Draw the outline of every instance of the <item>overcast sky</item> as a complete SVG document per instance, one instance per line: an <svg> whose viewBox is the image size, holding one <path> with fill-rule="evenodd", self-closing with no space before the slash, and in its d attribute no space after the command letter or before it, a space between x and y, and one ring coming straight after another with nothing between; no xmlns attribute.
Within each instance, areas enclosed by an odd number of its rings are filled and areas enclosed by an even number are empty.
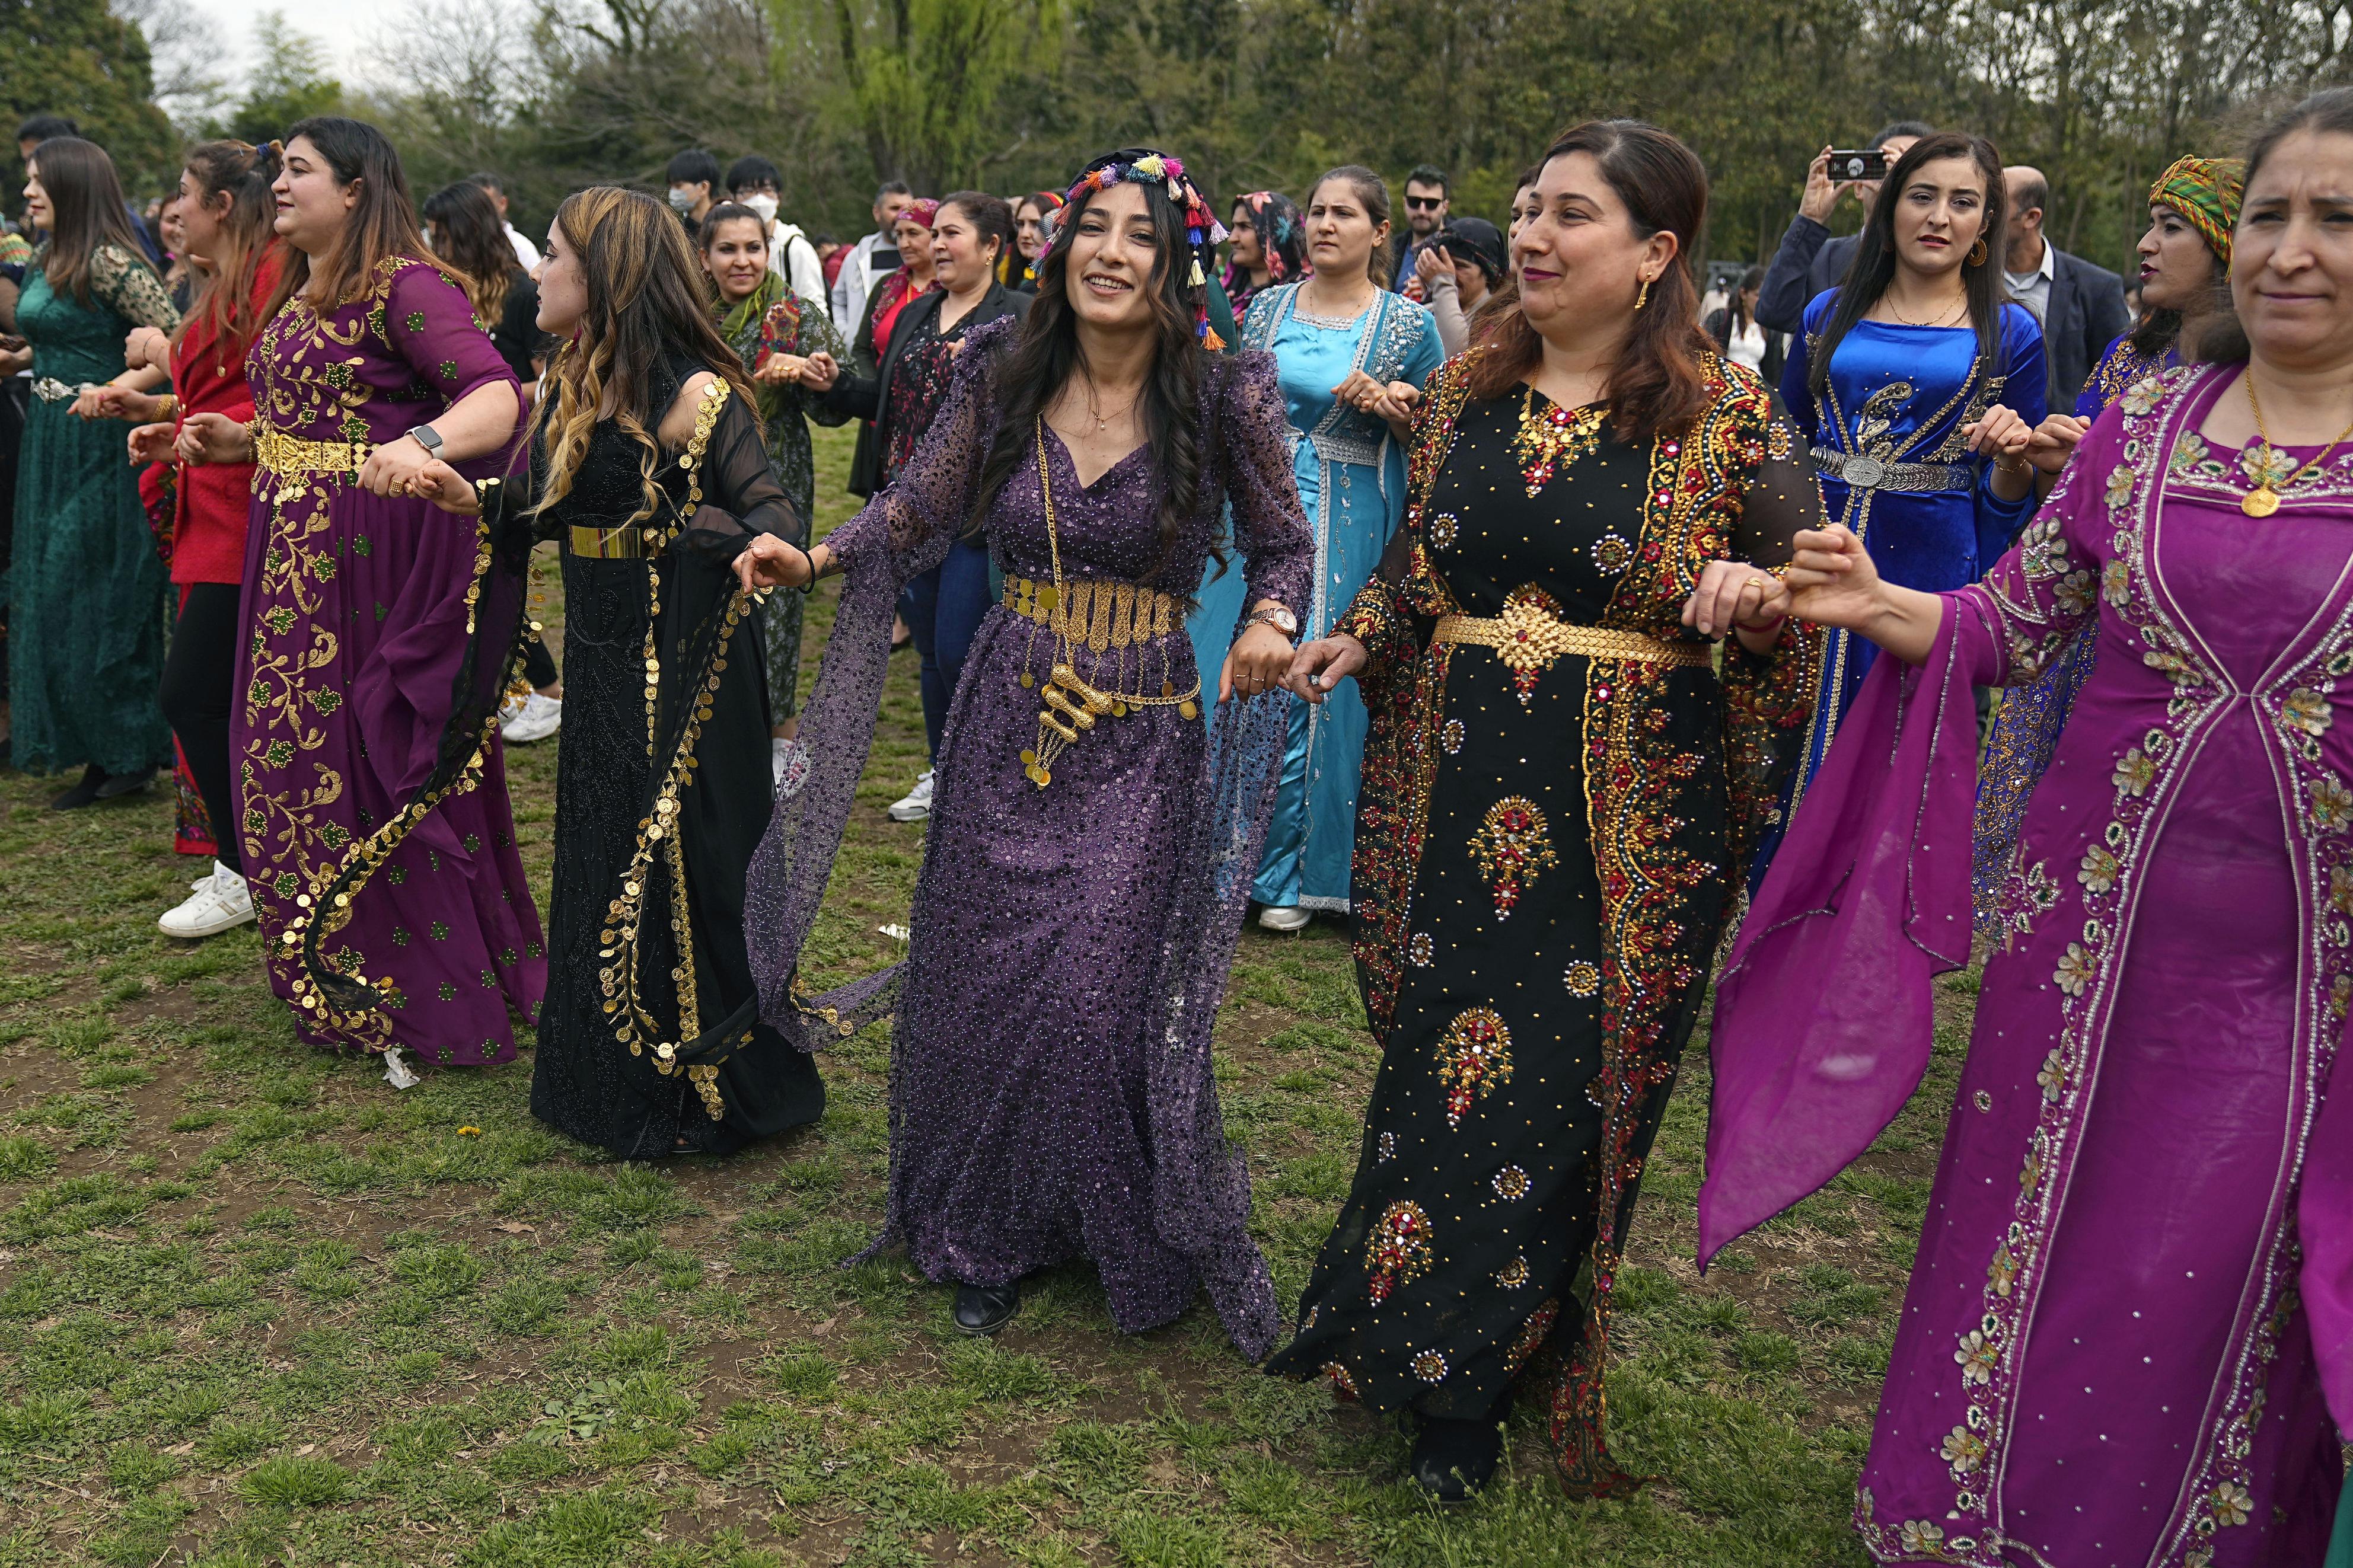
<svg viewBox="0 0 2353 1568"><path fill-rule="evenodd" d="M257 16L267 10L280 10L290 26L317 38L325 49L333 75L348 86L365 87L372 78L364 46L382 25L396 24L409 0L186 0L199 16L216 25L230 51L232 67L241 73L252 66L248 52ZM525 0L512 0L518 10L525 8Z"/></svg>

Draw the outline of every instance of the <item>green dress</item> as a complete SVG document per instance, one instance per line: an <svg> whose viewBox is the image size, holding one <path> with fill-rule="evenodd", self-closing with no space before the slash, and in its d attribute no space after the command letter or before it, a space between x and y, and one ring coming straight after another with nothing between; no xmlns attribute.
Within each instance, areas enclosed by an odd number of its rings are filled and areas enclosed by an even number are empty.
<svg viewBox="0 0 2353 1568"><path fill-rule="evenodd" d="M849 353L828 316L796 296L784 280L770 271L754 293L722 312L719 330L749 373L773 353L805 357L823 351L846 363ZM770 471L796 510L799 531L794 543L808 546L814 499L814 458L808 420L839 426L849 416L826 408L820 396L797 384L754 383ZM767 706L772 729L796 714L804 595L776 593L759 607L768 685Z"/></svg>
<svg viewBox="0 0 2353 1568"><path fill-rule="evenodd" d="M170 578L145 519L121 421L77 419L69 411L79 386L108 381L123 370L123 340L135 324L173 330L179 318L160 279L145 262L117 247L102 247L91 258L88 300L52 289L45 271L46 244L29 262L18 308L19 330L34 349L32 400L18 466L13 563L9 577L9 691L16 765L26 771L56 772L91 763L109 773L134 773L172 761L172 737L157 700L171 608Z"/></svg>

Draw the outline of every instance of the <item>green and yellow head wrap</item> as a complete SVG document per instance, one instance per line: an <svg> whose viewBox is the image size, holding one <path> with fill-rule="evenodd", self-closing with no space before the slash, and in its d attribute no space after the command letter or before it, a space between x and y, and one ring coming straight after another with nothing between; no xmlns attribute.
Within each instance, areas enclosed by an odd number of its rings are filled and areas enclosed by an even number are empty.
<svg viewBox="0 0 2353 1568"><path fill-rule="evenodd" d="M2243 187L2244 162L2235 159L2211 159L2185 154L2169 166L2152 185L2148 198L2152 205L2162 204L2177 211L2227 266L2232 258L2232 238L2240 208Z"/></svg>

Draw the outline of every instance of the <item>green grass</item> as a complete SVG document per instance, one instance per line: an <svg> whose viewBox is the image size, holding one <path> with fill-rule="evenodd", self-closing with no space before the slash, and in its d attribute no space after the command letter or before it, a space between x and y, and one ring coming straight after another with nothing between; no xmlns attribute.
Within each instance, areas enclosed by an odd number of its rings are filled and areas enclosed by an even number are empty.
<svg viewBox="0 0 2353 1568"><path fill-rule="evenodd" d="M1068 1267L1032 1283L1020 1320L993 1344L946 1331L947 1298L893 1258L843 1270L879 1220L887 1153L887 1041L871 1031L825 1058L831 1106L823 1123L729 1161L619 1165L536 1124L526 1110L530 1065L440 1073L397 1095L368 1066L301 1049L263 982L250 930L191 948L162 939L152 923L185 884L161 797L58 816L43 810L51 781L0 774L0 1565L359 1563L392 1568L753 1568L825 1563L1582 1565L1769 1568L1862 1563L1848 1529L1852 1487L1954 1076L1970 990L1956 976L1930 1085L1863 1164L1697 1276L1689 1261L1708 1084L1697 1042L1652 1159L1622 1285L1611 1402L1620 1458L1657 1480L1630 1502L1572 1504L1551 1481L1536 1418L1516 1419L1507 1479L1474 1509L1440 1514L1398 1479L1405 1443L1393 1427L1242 1365L1205 1306L1151 1336L1117 1335L1091 1270ZM1343 935L1326 923L1292 939L1245 931L1219 1037L1219 1082L1257 1182L1256 1226L1289 1310L1347 1184L1374 1067ZM837 974L891 961L920 858L921 831L883 816L922 764L913 660L901 658L814 952ZM527 862L545 898L554 747L516 752L510 772ZM820 495L840 497L849 438L820 432ZM807 681L831 612L824 594L811 603ZM560 628L561 598L543 582L542 618Z"/></svg>

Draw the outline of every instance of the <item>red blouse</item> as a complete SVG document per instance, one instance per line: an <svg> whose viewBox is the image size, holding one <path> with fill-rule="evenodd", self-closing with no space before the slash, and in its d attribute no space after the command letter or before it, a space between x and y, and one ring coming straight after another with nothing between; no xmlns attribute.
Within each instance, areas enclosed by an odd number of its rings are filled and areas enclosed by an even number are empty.
<svg viewBox="0 0 2353 1568"><path fill-rule="evenodd" d="M242 581L253 464L214 464L193 467L179 465L171 563L171 578L176 585L202 583L235 584ZM218 413L241 425L254 417L255 403L245 374L246 342L219 337L198 321L184 332L172 355L172 384L180 403L174 430L193 412ZM283 258L281 243L273 240L256 268L252 301L256 322L277 282Z"/></svg>

